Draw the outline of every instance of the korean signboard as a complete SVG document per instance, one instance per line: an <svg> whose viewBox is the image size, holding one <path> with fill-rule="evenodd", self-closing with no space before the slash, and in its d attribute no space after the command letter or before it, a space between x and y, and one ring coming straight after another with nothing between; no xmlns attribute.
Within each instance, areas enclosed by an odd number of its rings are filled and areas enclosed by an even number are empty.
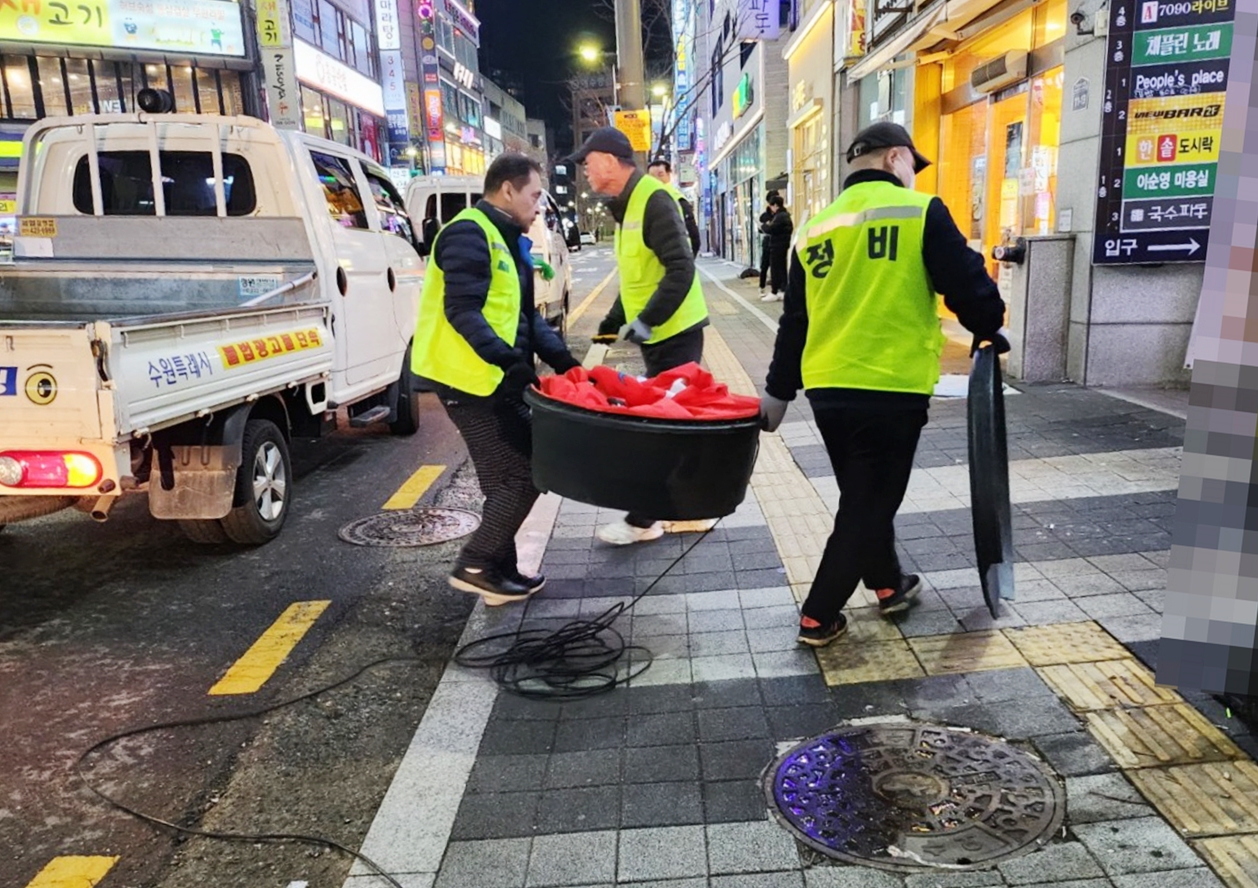
<svg viewBox="0 0 1258 888"><path fill-rule="evenodd" d="M648 111L614 111L614 126L627 136L635 152L648 152L651 148L651 120Z"/></svg>
<svg viewBox="0 0 1258 888"><path fill-rule="evenodd" d="M59 0L32 2L0 2L0 40L6 41L190 53L200 55L244 57L246 52L240 5L222 0Z"/></svg>
<svg viewBox="0 0 1258 888"><path fill-rule="evenodd" d="M298 79L319 90L380 117L385 116L383 95L380 85L334 58L297 39L294 46L294 56Z"/></svg>
<svg viewBox="0 0 1258 888"><path fill-rule="evenodd" d="M780 0L738 0L737 32L739 40L777 40L780 34Z"/></svg>
<svg viewBox="0 0 1258 888"><path fill-rule="evenodd" d="M444 174L446 169L443 101L440 86L440 73L436 42L436 19L434 5L435 0L418 0L416 8L420 26L420 70L426 136L429 152L429 173Z"/></svg>
<svg viewBox="0 0 1258 888"><path fill-rule="evenodd" d="M693 103L691 98L687 53L687 37L684 33L676 44L674 79L677 105L676 112L678 117L675 132L674 144L679 151L692 151L691 107Z"/></svg>
<svg viewBox="0 0 1258 888"><path fill-rule="evenodd" d="M288 0L259 0L257 8L257 25L267 102L269 122L278 129L302 130L302 112L289 19Z"/></svg>
<svg viewBox="0 0 1258 888"><path fill-rule="evenodd" d="M1124 264L1204 261L1211 218L1223 120L1223 107L1229 68L1235 0L1113 0L1104 91L1101 160L1097 194L1097 226L1093 254L1093 264Z"/></svg>

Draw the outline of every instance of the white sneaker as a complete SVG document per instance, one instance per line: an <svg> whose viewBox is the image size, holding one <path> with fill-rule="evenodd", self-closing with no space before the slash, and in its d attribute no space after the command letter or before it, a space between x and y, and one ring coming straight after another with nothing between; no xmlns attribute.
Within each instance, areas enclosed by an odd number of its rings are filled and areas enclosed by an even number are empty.
<svg viewBox="0 0 1258 888"><path fill-rule="evenodd" d="M614 545L626 545L658 539L663 535L664 531L662 523L657 521L648 528L641 528L630 525L623 519L598 529L597 536L601 541Z"/></svg>
<svg viewBox="0 0 1258 888"><path fill-rule="evenodd" d="M783 301L784 295L780 293L770 293L765 295L762 295L760 301L768 303Z"/></svg>

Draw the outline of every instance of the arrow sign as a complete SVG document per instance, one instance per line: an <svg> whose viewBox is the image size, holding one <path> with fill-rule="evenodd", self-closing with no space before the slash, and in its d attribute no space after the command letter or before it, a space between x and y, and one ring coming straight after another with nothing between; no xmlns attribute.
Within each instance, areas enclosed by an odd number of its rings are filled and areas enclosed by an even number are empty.
<svg viewBox="0 0 1258 888"><path fill-rule="evenodd" d="M1170 251L1187 250L1188 255L1193 255L1201 246L1194 238L1190 237L1189 242L1180 244L1172 244L1150 245L1146 248L1150 251Z"/></svg>

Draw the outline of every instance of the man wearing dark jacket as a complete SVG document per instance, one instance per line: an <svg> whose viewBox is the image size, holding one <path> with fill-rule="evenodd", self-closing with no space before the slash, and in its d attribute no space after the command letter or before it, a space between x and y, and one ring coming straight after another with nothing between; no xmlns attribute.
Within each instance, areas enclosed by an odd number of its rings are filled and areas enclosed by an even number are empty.
<svg viewBox="0 0 1258 888"><path fill-rule="evenodd" d="M667 159L657 158L648 165L648 174L663 183L680 207L693 254L698 256L700 245L700 232L694 213L692 205L672 182L672 164Z"/></svg>
<svg viewBox="0 0 1258 888"><path fill-rule="evenodd" d="M980 254L971 250L940 199L912 190L916 174L929 165L901 126L883 122L859 132L846 154L853 171L836 201L806 224L795 243L781 321L761 405L762 426L776 431L798 389L804 388L835 472L841 496L834 527L802 611L797 640L811 646L825 646L846 632L847 620L841 611L861 581L875 592L882 615L905 611L922 588L919 576L903 574L895 549L894 520L909 481L915 450L939 373L943 337L937 312L937 292L978 342L991 341L998 352L1009 350L1003 335L1004 304Z"/></svg>
<svg viewBox="0 0 1258 888"><path fill-rule="evenodd" d="M523 390L538 380L533 369L536 355L561 374L578 365L562 341L536 311L529 239L524 235L535 218L542 198L541 166L520 154L503 154L488 167L483 188L484 200L458 214L437 236L426 272L412 352L412 371L432 382L465 442L485 498L481 524L463 548L448 581L452 587L482 596L488 606L527 598L543 586L545 578L524 576L518 570L515 536L539 495L531 480L531 416L522 399Z"/></svg>
<svg viewBox="0 0 1258 888"><path fill-rule="evenodd" d="M761 234L761 245L759 287L762 300L767 294L767 286L770 258L770 243L766 228L767 224L771 221L773 214L767 203L780 193L776 190L770 190L766 196L766 206L759 217L759 230Z"/></svg>
<svg viewBox="0 0 1258 888"><path fill-rule="evenodd" d="M778 195L773 195L768 203L770 218L761 228L767 236L769 251L769 265L771 293L766 295L762 294L761 301L768 302L783 301L787 280L787 262L793 231L793 221L785 207L783 199Z"/></svg>
<svg viewBox="0 0 1258 888"><path fill-rule="evenodd" d="M704 329L708 324L708 314L679 205L661 182L638 171L634 163L632 147L626 135L609 126L595 130L571 159L582 166L593 191L612 197L609 207L616 222L615 247L621 293L598 330L601 335L623 326L622 337L640 345L648 377L702 358ZM663 535L663 524L649 517L630 514L620 521L598 529L599 539L619 546L654 539Z"/></svg>

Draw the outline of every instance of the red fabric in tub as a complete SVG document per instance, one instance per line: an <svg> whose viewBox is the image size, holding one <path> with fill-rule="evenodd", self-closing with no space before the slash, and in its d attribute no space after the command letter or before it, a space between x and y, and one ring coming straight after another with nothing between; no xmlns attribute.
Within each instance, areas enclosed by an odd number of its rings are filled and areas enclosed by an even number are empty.
<svg viewBox="0 0 1258 888"><path fill-rule="evenodd" d="M597 412L676 420L728 420L755 417L759 412L759 398L731 394L725 384L718 383L711 374L692 362L643 381L605 366L599 366L592 369L574 368L562 375L542 377L540 381L541 393L549 398ZM667 393L680 379L685 385L670 398Z"/></svg>

